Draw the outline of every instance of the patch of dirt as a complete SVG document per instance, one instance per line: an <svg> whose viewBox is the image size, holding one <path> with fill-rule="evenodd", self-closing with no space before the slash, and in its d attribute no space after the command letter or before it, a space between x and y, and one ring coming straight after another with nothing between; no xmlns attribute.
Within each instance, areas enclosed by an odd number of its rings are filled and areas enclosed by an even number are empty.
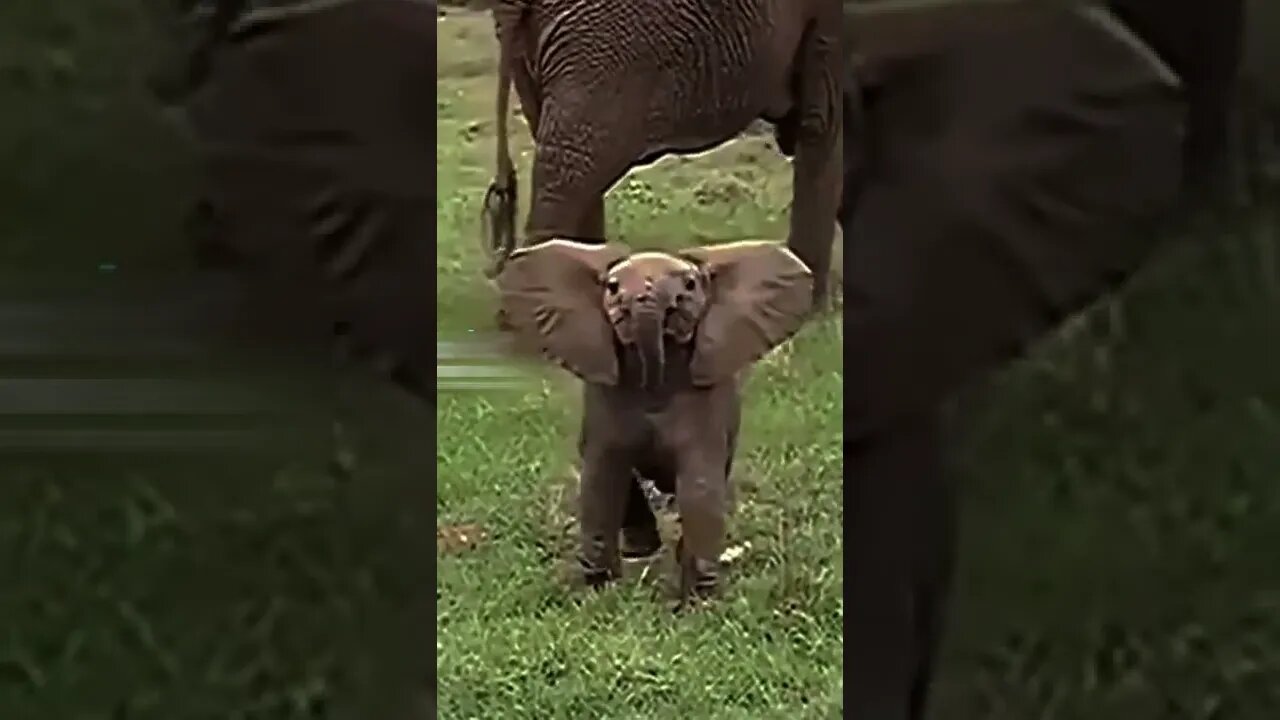
<svg viewBox="0 0 1280 720"><path fill-rule="evenodd" d="M694 193L695 200L701 205L747 203L753 201L755 191L749 183L735 175L725 174L712 174L704 179L695 186Z"/></svg>
<svg viewBox="0 0 1280 720"><path fill-rule="evenodd" d="M484 529L475 524L457 524L441 526L437 528L437 552L441 554L455 554L476 549L488 536Z"/></svg>

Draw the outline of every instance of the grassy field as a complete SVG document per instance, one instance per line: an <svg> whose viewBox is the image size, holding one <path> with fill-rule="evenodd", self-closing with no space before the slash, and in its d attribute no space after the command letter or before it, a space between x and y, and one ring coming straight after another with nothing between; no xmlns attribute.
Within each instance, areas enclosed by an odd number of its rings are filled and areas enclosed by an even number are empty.
<svg viewBox="0 0 1280 720"><path fill-rule="evenodd" d="M841 459L841 352L837 321L807 328L793 343L764 362L751 380L738 482L739 504L730 542L752 545L732 571L728 598L719 610L674 619L661 596L661 569L594 597L580 597L566 586L558 570L572 539L566 534L569 448L576 429L572 386L552 373L526 393L442 394L437 415L438 521L441 525L476 524L488 538L472 551L442 556L438 570L438 667L441 718L650 718L663 717L752 718L839 717L842 672ZM493 47L491 26L485 16L449 17L439 24L438 141L438 320L440 337L482 335L492 328L492 292L481 280L477 208L490 177L492 150ZM785 164L762 139L747 139L695 160L666 162L630 177L608 198L611 235L634 247L673 248L726 239L779 237L784 233L790 182ZM529 167L528 130L519 122L514 130L525 178Z"/></svg>
<svg viewBox="0 0 1280 720"><path fill-rule="evenodd" d="M963 547L957 598L938 696L938 718L1092 720L1274 717L1280 698L1270 679L1280 672L1280 573L1273 557L1280 526L1280 374L1274 222L1244 222L1175 244L1128 292L1078 321L964 404L956 470L964 486ZM840 329L830 321L812 327L768 361L750 383L734 542L750 542L719 608L676 620L664 610L655 578L646 575L597 596L579 596L556 573L572 542L565 536L568 453L576 419L572 385L551 372L527 393L446 395L438 411L439 524L485 534L476 547L440 557L438 643L441 718L827 718L841 715ZM493 44L487 19L462 13L439 23L439 323L442 334L485 333L490 326L491 294L479 280L477 206L491 172ZM748 138L693 160L669 160L629 176L609 197L610 232L634 246L672 247L704 240L783 236L789 172L763 138ZM522 171L529 168L527 129L515 123Z"/></svg>

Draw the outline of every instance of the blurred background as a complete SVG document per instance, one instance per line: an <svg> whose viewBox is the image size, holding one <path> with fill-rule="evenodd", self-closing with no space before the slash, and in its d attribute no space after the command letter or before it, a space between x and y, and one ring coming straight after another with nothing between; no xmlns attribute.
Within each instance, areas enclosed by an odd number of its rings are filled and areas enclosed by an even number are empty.
<svg viewBox="0 0 1280 720"><path fill-rule="evenodd" d="M242 356L227 343L226 288L194 272L200 220L198 157L176 101L181 101L188 53L199 35L192 2L156 0L87 0L71 3L18 0L0 4L0 338L0 715L8 719L392 717L425 696L429 558L425 532L427 478L410 475L404 463L371 464L345 485L328 470L331 379L319 365L277 364ZM372 397L386 389L371 386L355 391Z"/></svg>
<svg viewBox="0 0 1280 720"><path fill-rule="evenodd" d="M963 540L956 601L936 703L945 719L1270 719L1280 707L1280 443L1280 198L1273 118L1254 105L1240 107L1265 129L1262 149L1237 146L1239 165L1258 168L1263 183L1185 229L1127 290L1108 299L957 409L979 419L958 447L964 485ZM0 716L8 718L361 718L414 658L392 642L413 620L400 612L427 572L425 537L411 521L405 479L390 471L355 489L335 483L317 453L301 460L102 454L0 452ZM181 4L139 0L6 0L0 14L0 268L17 278L53 277L79 293L172 277L191 265L197 183L192 145L179 118L155 98L190 41ZM731 169L712 181L667 167L681 195L670 199L641 178L610 195L624 232L635 238L689 225L752 233L780 231L786 172L757 138L709 161ZM445 227L462 228L487 177L488 150L476 138L490 117L491 32L474 18L454 36L440 109L449 122L437 141L470 159L453 165L458 193L442 193L437 207ZM470 663L453 674L461 707L497 707L554 649L540 642L519 658L478 612L457 631ZM491 449L476 449L474 428L460 423L444 440L462 452L443 456L456 477L448 518L461 522L489 511L477 486L499 494L470 453L524 451L509 429ZM756 433L799 448L839 409L815 411L795 428L780 418L792 397L769 398ZM790 549L790 561L838 562L839 515L814 527L814 545ZM529 701L545 717L570 717L598 676L589 673L576 697L569 687ZM475 244L468 236L442 248L441 277L471 273ZM519 411L547 444L563 436L535 401ZM458 561L442 574L449 589L476 587L480 564ZM441 288L442 308L466 308L481 292L459 283ZM483 402L454 401L441 411L448 419L487 418ZM824 378L829 357L766 372ZM505 505L510 524L532 537L544 526ZM839 583L809 591L837 617ZM440 320L460 333L477 324L478 309ZM31 377L38 369L7 356L5 378ZM806 688L803 668L777 670L780 685ZM837 336L819 333L806 348L836 352ZM802 453L788 461L811 469L821 462ZM674 207L689 216L654 225ZM755 210L723 210L747 196ZM521 464L518 472L532 476L547 468ZM764 512L753 521L763 528L777 518Z"/></svg>

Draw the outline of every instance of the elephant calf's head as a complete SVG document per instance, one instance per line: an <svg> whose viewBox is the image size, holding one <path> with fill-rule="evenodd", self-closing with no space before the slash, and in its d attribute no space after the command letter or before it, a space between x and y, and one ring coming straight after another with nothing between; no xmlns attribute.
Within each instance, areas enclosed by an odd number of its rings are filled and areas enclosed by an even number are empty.
<svg viewBox="0 0 1280 720"><path fill-rule="evenodd" d="M640 382L647 387L662 385L668 369L666 347L671 343L690 346L688 373L694 385L710 385L729 378L798 331L810 309L813 278L807 267L783 245L769 242L744 242L694 248L679 253L643 252L634 254L615 244L598 245L552 240L515 252L498 279L503 316L522 347L541 353L588 382L609 385L620 383L619 349L631 350L639 360Z"/></svg>

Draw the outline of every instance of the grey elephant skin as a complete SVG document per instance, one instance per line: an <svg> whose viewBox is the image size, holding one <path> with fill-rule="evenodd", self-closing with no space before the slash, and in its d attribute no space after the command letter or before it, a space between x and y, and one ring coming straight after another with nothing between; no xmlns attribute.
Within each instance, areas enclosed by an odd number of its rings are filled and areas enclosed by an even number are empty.
<svg viewBox="0 0 1280 720"><path fill-rule="evenodd" d="M1229 139L1229 129L1241 66L1246 0L1111 0L1108 4L1115 14L1166 61L1182 82L1187 104L1187 132L1184 157L1186 182L1198 193L1221 189Z"/></svg>
<svg viewBox="0 0 1280 720"><path fill-rule="evenodd" d="M1256 171L1259 135L1280 116L1280 3L1262 0L1111 0L1110 7L1162 56L1183 81L1188 104L1186 159L1186 177L1194 198L1205 193L1220 197L1226 187L1224 175L1240 168L1247 174ZM1244 168L1230 167L1233 130L1239 132L1242 155L1236 158ZM1232 128L1232 114L1238 115L1240 127Z"/></svg>
<svg viewBox="0 0 1280 720"><path fill-rule="evenodd" d="M192 90L186 108L200 154L203 198L214 228L202 250L249 285L257 334L272 341L304 335L309 343L336 342L343 353L369 364L424 401L435 397L429 369L434 363L434 144L435 105L430 92L407 92L405 88L426 87L435 79L435 4L410 0L358 0L294 5L238 15L244 0L223 0L196 55L210 61L208 72Z"/></svg>
<svg viewBox="0 0 1280 720"><path fill-rule="evenodd" d="M813 274L784 246L769 242L724 244L676 253L632 252L616 244L587 244L555 239L516 251L498 277L502 313L519 349L553 360L584 381L584 413L581 430L580 555L584 581L596 587L620 576L622 554L649 555L661 546L655 518L637 478L646 477L663 493L673 493L682 526L677 552L681 601L711 595L717 586L729 495L729 478L740 418L740 372L800 329L811 307Z"/></svg>
<svg viewBox="0 0 1280 720"><path fill-rule="evenodd" d="M1280 105L1280 41L1280 4L1261 0L1099 0L1093 4L1106 7L1161 58L1179 78L1187 104L1183 162L1188 201L1199 207L1221 196L1228 167L1232 117L1239 91L1244 90L1246 103L1274 113ZM1025 22L1026 15L1042 15L1051 3L1019 2L1023 12L1013 14L1011 5L994 0L957 4L948 9L960 17L950 19L952 26L963 26L964 34L954 27L946 28L952 38L975 32L972 23L983 22L989 30L1007 32L1012 20ZM863 159L859 153L859 140L849 135L864 136L865 130L857 126L861 113L859 93L879 83L877 77L846 78L845 114L845 192L841 208L857 190L856 167ZM946 41L919 31L910 36L900 22L894 24L895 33L856 38L853 48L871 46L870 59L910 57ZM846 14L850 17L852 8L894 3L881 0L848 0ZM1256 129L1245 127L1243 143L1256 143ZM1257 108L1245 106L1242 120L1249 125ZM929 37L927 42L909 38Z"/></svg>
<svg viewBox="0 0 1280 720"><path fill-rule="evenodd" d="M942 52L884 65L857 99L862 112L855 166L850 169L842 218L845 261L845 562L850 578L846 607L846 715L879 720L921 720L925 713L955 563L955 502L943 469L941 419L943 406L962 388L1018 356L1063 321L1127 279L1159 245L1158 224L1175 209L1184 172L1184 125L1187 103L1179 77L1157 53L1103 8L1052 12L1012 33L995 33L951 46Z"/></svg>
<svg viewBox="0 0 1280 720"><path fill-rule="evenodd" d="M509 85L513 83L536 147L531 175L532 194L525 232L528 244L556 237L589 242L605 241L604 193L630 169L647 165L666 155L703 152L737 136L759 117L779 125L785 153L795 155L789 245L814 273L814 295L824 296L840 182L841 102L841 7L838 0L675 0L669 3L593 0L498 0L493 11L500 48L497 173L486 202L491 241L497 251L496 270L516 243L516 178L507 143Z"/></svg>

